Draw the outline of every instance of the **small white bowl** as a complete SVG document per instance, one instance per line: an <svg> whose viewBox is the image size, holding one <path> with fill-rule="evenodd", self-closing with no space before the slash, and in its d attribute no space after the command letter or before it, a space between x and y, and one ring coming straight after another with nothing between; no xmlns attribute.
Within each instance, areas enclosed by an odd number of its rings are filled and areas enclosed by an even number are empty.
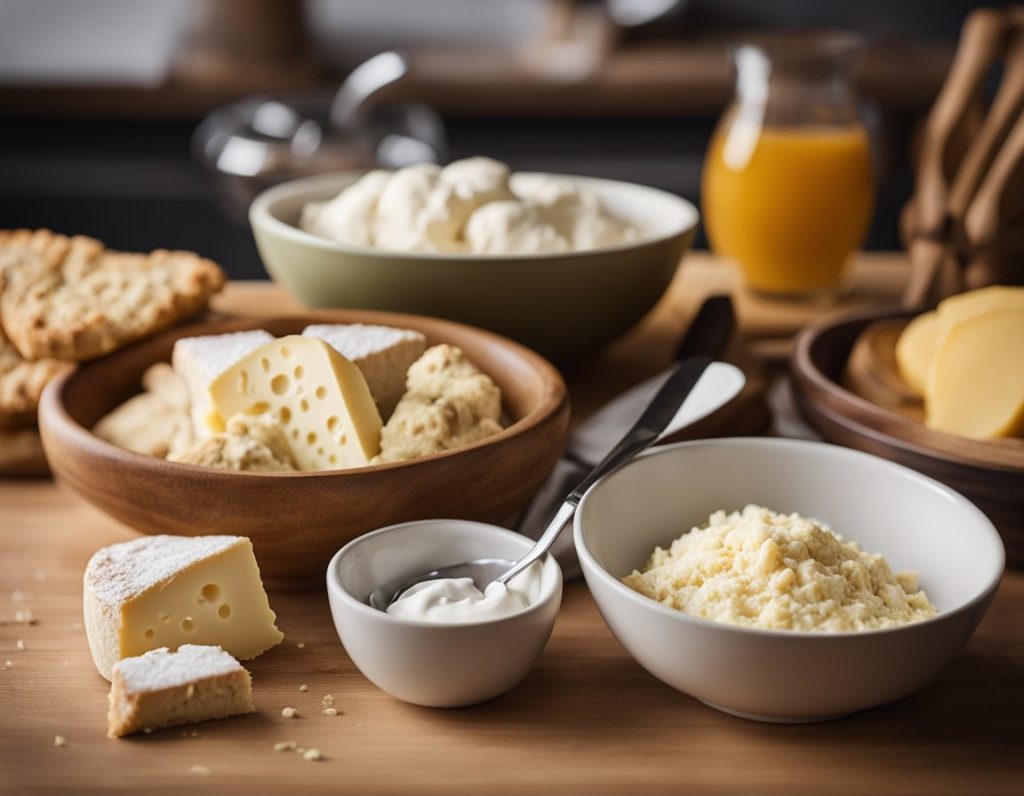
<svg viewBox="0 0 1024 796"><path fill-rule="evenodd" d="M454 520L426 520L389 526L353 540L334 555L327 569L327 586L332 615L340 639L354 664L370 681L391 695L410 703L432 707L461 707L485 702L513 688L526 676L548 641L561 602L562 576L558 563L549 555L543 563L540 598L522 613L479 623L449 625L401 619L368 606L368 594L380 585L445 566L487 556L519 560L534 542L509 530L484 523Z"/></svg>
<svg viewBox="0 0 1024 796"><path fill-rule="evenodd" d="M575 517L574 538L586 581L609 628L633 657L647 670L671 686L725 712L750 719L779 722L818 722L896 700L918 689L954 658L988 609L1004 567L1004 549L994 526L972 503L940 483L881 458L835 446L794 440L740 438L683 443L658 449L599 482L587 493ZM665 546L718 509L737 510L750 503L819 519L866 551L882 553L895 570L912 570L940 613L933 619L888 630L858 633L806 633L757 630L704 620L664 606L626 587L619 579L645 564L655 546Z"/></svg>

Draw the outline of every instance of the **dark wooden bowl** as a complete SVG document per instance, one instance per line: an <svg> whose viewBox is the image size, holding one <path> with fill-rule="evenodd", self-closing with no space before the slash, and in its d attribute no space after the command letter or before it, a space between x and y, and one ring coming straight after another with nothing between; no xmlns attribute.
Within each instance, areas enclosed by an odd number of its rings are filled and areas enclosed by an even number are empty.
<svg viewBox="0 0 1024 796"><path fill-rule="evenodd" d="M497 522L516 514L544 480L562 452L568 425L569 406L565 385L558 371L541 356L505 338L469 326L420 316L344 310L313 312L290 318L234 320L179 328L84 365L49 384L41 400L40 423L46 454L56 478L98 508L142 533L187 535L236 534L251 538L265 580L275 588L320 588L329 558L346 542L374 528L412 520L441 517ZM512 422L503 432L471 445L405 462L344 470L304 473L247 473L180 464L128 451L95 437L90 430L97 420L140 389L140 376L152 363L169 360L176 338L262 328L278 336L293 333L312 323L367 323L414 329L426 335L429 344L444 342L459 346L502 389L504 410Z"/></svg>
<svg viewBox="0 0 1024 796"><path fill-rule="evenodd" d="M879 455L910 467L940 481L962 493L986 513L999 530L1006 546L1008 561L1017 566L1024 564L1024 447L1015 441L983 442L934 431L908 417L865 400L843 387L840 381L850 353L860 334L873 322L884 319L908 318L913 314L887 309L829 317L804 329L796 339L790 363L797 404L809 423L828 441Z"/></svg>

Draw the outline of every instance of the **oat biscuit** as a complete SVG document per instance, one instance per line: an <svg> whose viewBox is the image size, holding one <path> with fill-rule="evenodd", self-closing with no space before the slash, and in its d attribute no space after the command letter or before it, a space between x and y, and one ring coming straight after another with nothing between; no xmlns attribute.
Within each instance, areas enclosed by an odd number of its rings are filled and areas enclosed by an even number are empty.
<svg viewBox="0 0 1024 796"><path fill-rule="evenodd" d="M48 475L49 471L39 433L36 427L11 431L0 430L0 476L40 477Z"/></svg>
<svg viewBox="0 0 1024 796"><path fill-rule="evenodd" d="M0 329L0 429L28 428L35 425L39 398L44 387L51 379L70 366L66 363L48 359L32 362L24 359Z"/></svg>
<svg viewBox="0 0 1024 796"><path fill-rule="evenodd" d="M182 463L244 471L283 472L296 470L294 458L289 444L282 428L274 419L266 415L248 415L240 414L234 416L228 421L226 431L203 441L188 450L168 456L169 460Z"/></svg>
<svg viewBox="0 0 1024 796"><path fill-rule="evenodd" d="M163 458L174 452L188 449L193 443L193 434L186 388L181 378L165 363L157 363L149 368L142 377L142 382L147 391L132 397L99 420L93 430L98 437L131 451Z"/></svg>
<svg viewBox="0 0 1024 796"><path fill-rule="evenodd" d="M4 275L3 293L0 297L0 319L9 338L26 359L54 358L79 361L102 355L127 343L166 328L201 311L224 283L224 275L216 264L191 252L157 250L145 255L109 251L98 241L83 236L69 237L42 230L33 231L19 230L0 233L0 270Z"/></svg>

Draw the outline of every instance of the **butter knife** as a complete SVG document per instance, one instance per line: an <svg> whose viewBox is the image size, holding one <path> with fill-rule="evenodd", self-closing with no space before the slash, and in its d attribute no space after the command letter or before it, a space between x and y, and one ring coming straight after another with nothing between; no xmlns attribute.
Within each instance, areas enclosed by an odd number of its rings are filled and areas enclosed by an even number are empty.
<svg viewBox="0 0 1024 796"><path fill-rule="evenodd" d="M516 530L534 539L544 531L568 492L599 462L609 454L615 445L640 417L653 398L682 361L696 357L717 358L725 350L734 327L734 315L731 300L727 295L716 295L705 300L677 348L673 365L630 389L608 403L583 423L570 435L565 452L530 504L519 517ZM702 419L733 399L746 384L742 370L728 363L712 362L704 371L694 388L658 439L663 439ZM579 571L571 534L564 534L552 549L567 578L578 577Z"/></svg>

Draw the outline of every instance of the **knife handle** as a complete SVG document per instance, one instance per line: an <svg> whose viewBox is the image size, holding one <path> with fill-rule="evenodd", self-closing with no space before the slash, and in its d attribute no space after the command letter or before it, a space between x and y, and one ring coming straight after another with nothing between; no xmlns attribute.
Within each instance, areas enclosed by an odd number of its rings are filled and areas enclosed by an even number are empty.
<svg viewBox="0 0 1024 796"><path fill-rule="evenodd" d="M705 356L714 359L720 358L729 343L735 324L735 315L732 300L728 294L716 294L705 299L675 351L674 361L681 361L694 357Z"/></svg>

